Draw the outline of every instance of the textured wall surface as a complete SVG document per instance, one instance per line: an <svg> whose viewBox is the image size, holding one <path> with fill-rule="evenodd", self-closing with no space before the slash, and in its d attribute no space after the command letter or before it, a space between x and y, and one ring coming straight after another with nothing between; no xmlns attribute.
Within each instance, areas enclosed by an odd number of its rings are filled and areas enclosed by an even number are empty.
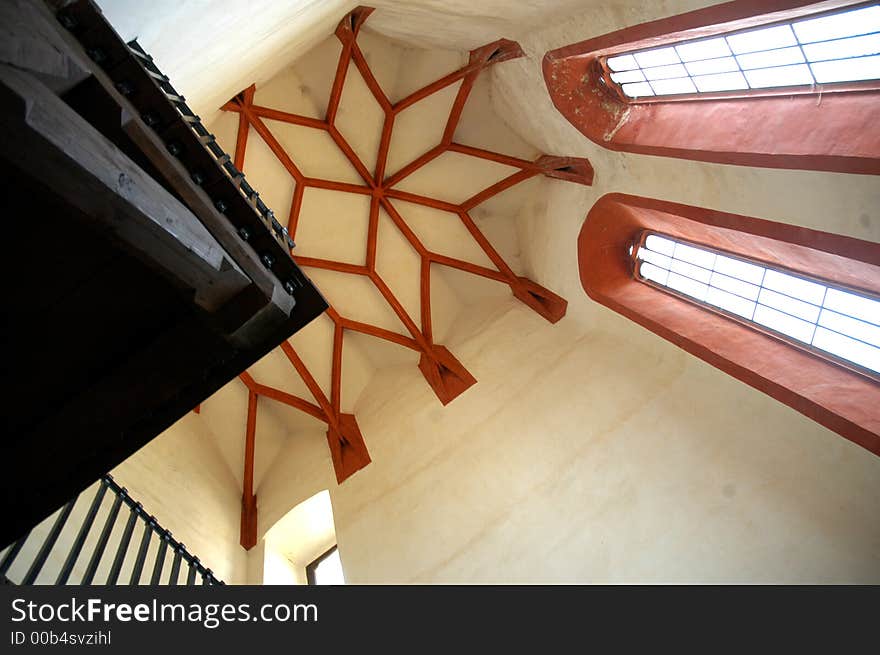
<svg viewBox="0 0 880 655"><path fill-rule="evenodd" d="M473 316L473 325L461 324L461 340L452 342L482 381L459 399L454 411L443 410L414 384L410 370L386 371L361 398L360 416L374 456L373 464L333 491L340 550L348 581L357 582L848 582L880 580L880 463L875 456L659 339L623 323L611 334L584 329L572 320L550 327L511 301ZM389 414L405 416L397 425L385 420Z"/></svg>
<svg viewBox="0 0 880 655"><path fill-rule="evenodd" d="M553 326L508 297L448 276L450 307L460 307L445 341L479 382L444 409L411 364L364 347L360 381L348 395L374 462L337 488L321 428L282 412L269 419L278 423L257 446L261 535L293 506L323 489L330 489L343 567L350 582L600 582L629 581L880 582L880 459L587 299L578 280L576 237L589 208L604 193L618 191L708 207L880 241L880 185L870 176L746 168L609 152L588 141L553 109L541 76L540 61L545 51L636 23L704 6L704 2L523 2L380 2L368 25L375 43L372 58L378 77L404 84L398 57L414 56L413 44L460 51L501 36L519 39L528 57L495 66L462 128L462 140L503 141L512 129L516 149L589 157L597 174L592 188L534 179L526 193L499 197L485 218L520 272L569 299L568 315ZM283 92L289 103L310 103L320 86L323 44L303 55L330 32L349 5L292 3L303 10L288 56L230 67L226 53L202 54L197 36L187 40L190 60L171 37L187 30L181 22L164 31L149 21L140 26L145 44L204 115L246 85L293 76ZM208 401L203 415L229 469L238 477L241 444L216 426L238 420L241 392L234 387ZM256 11L231 39L232 52L239 52L267 17ZM161 19L171 21L194 3L176 3ZM441 172L423 183L440 185ZM388 45L376 31L400 41ZM275 30L295 28L276 20ZM275 185L266 195L287 193Z"/></svg>

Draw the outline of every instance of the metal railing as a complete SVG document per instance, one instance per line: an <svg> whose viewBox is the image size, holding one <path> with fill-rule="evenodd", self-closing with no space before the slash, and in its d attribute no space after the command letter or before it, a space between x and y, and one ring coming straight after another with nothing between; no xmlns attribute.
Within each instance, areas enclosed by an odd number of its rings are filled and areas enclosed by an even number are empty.
<svg viewBox="0 0 880 655"><path fill-rule="evenodd" d="M108 473L99 480L97 491L71 543L54 581L56 585L72 584L71 575L81 556L88 558L85 570L77 584L139 585L146 563L148 552L153 536L159 540L149 580L150 585L162 584L162 574L169 551L173 554L166 585L178 585L182 566L187 567L185 585L195 585L199 577L202 585L220 585L224 584L179 542L173 538L171 532L161 527L154 516L148 514L140 503L131 498L125 488L118 485ZM78 494L59 510L47 534L34 555L20 580L9 579L13 584L33 585L59 542L59 537L67 524L74 507L82 494ZM100 565L108 553L107 547L120 515L124 507L129 511L107 575L103 581L94 580ZM8 576L11 568L21 555L32 534L32 530L10 545L0 560L0 576ZM84 548L108 490L113 500L103 526L89 554L84 553ZM137 527L141 525L141 536L130 572L121 579L121 572Z"/></svg>

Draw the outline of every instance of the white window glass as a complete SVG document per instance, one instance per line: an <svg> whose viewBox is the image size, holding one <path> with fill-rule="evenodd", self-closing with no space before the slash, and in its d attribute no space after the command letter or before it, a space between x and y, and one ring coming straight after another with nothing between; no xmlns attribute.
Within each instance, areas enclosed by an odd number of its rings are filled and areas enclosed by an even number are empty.
<svg viewBox="0 0 880 655"><path fill-rule="evenodd" d="M796 45L797 41L791 27L786 25L759 29L732 35L726 37L728 43L735 54L741 54Z"/></svg>
<svg viewBox="0 0 880 655"><path fill-rule="evenodd" d="M706 302L716 306L727 311L745 318L751 319L755 310L755 302L746 299L734 294L719 289L714 287L709 287L706 298Z"/></svg>
<svg viewBox="0 0 880 655"><path fill-rule="evenodd" d="M874 5L865 8L841 12L836 14L810 19L803 19L795 22L793 26L798 38L801 43L807 43L863 34L880 31L880 6Z"/></svg>
<svg viewBox="0 0 880 655"><path fill-rule="evenodd" d="M666 287L669 272L668 269L664 269L648 262L643 262L639 268L640 273L643 278L656 282Z"/></svg>
<svg viewBox="0 0 880 655"><path fill-rule="evenodd" d="M803 64L788 66L743 71L751 88L765 88L787 86L796 86L812 84L813 79L808 66Z"/></svg>
<svg viewBox="0 0 880 655"><path fill-rule="evenodd" d="M681 62L673 47L663 48L640 52L634 55L637 62L642 68L672 64Z"/></svg>
<svg viewBox="0 0 880 655"><path fill-rule="evenodd" d="M723 37L697 41L688 42L677 45L675 48L681 60L685 62L709 59L728 56L731 53L726 41Z"/></svg>
<svg viewBox="0 0 880 655"><path fill-rule="evenodd" d="M818 83L826 83L852 81L867 80L880 78L880 55L850 59L825 61L811 64L812 71Z"/></svg>
<svg viewBox="0 0 880 655"><path fill-rule="evenodd" d="M834 287L739 258L715 252L695 244L686 243L674 238L652 233L634 255L639 262L638 275L642 278L794 340L848 361L876 373L880 373L880 300L852 291Z"/></svg>
<svg viewBox="0 0 880 655"><path fill-rule="evenodd" d="M625 94L630 97L638 97L653 96L654 93L650 85L646 82L638 82L640 83L623 84L621 87Z"/></svg>
<svg viewBox="0 0 880 655"><path fill-rule="evenodd" d="M758 301L762 304L798 318L806 320L812 323L816 322L818 318L820 310L818 306L798 300L789 296L765 288L760 291Z"/></svg>
<svg viewBox="0 0 880 655"><path fill-rule="evenodd" d="M707 269L712 270L716 256L714 252L691 246L678 242L675 248L674 257L697 265Z"/></svg>
<svg viewBox="0 0 880 655"><path fill-rule="evenodd" d="M644 74L639 70L633 70L616 73L611 73L611 79L615 82L620 84L624 83L641 82L645 80Z"/></svg>
<svg viewBox="0 0 880 655"><path fill-rule="evenodd" d="M704 300L709 287L682 275L670 272L668 277L667 286L699 300Z"/></svg>
<svg viewBox="0 0 880 655"><path fill-rule="evenodd" d="M733 73L726 73L698 76L693 77L693 81L700 92L705 92L735 90L748 89L749 85L741 72L735 72Z"/></svg>
<svg viewBox="0 0 880 655"><path fill-rule="evenodd" d="M846 291L834 289L829 289L826 296L824 306L832 310L876 325L880 325L880 301L874 300Z"/></svg>
<svg viewBox="0 0 880 655"><path fill-rule="evenodd" d="M615 74L612 78L630 98L725 92L784 87L805 87L821 84L880 80L880 3L857 9L844 9L832 14L797 19L786 23L728 33L720 36L683 41L673 45L621 54L608 58L607 64Z"/></svg>
<svg viewBox="0 0 880 655"><path fill-rule="evenodd" d="M739 68L736 60L732 57L724 57L726 58L712 59L685 63L685 67L691 76L731 72L738 72Z"/></svg>
<svg viewBox="0 0 880 655"><path fill-rule="evenodd" d="M742 260L718 255L716 259L715 270L726 275L737 278L755 285L759 285L762 283L765 271L764 267L748 263Z"/></svg>
<svg viewBox="0 0 880 655"><path fill-rule="evenodd" d="M679 78L653 81L651 85L657 95L669 95L678 94L695 93L697 89L689 77Z"/></svg>
<svg viewBox="0 0 880 655"><path fill-rule="evenodd" d="M612 57L608 58L607 63L609 67L612 71L624 71L639 68L633 55L627 55Z"/></svg>
<svg viewBox="0 0 880 655"><path fill-rule="evenodd" d="M875 372L880 372L880 349L866 344L822 327L818 327L814 341L816 347L853 362Z"/></svg>
<svg viewBox="0 0 880 655"><path fill-rule="evenodd" d="M770 269L767 269L762 286L789 296L793 298L798 298L815 305L821 305L825 292L825 286L798 277Z"/></svg>
<svg viewBox="0 0 880 655"><path fill-rule="evenodd" d="M675 249L676 242L666 238L652 234L646 237L645 246L649 249L669 256L673 256Z"/></svg>
<svg viewBox="0 0 880 655"><path fill-rule="evenodd" d="M880 34L871 34L866 36L802 45L804 54L812 62L863 56L867 55L880 54Z"/></svg>
<svg viewBox="0 0 880 655"><path fill-rule="evenodd" d="M811 341L814 330L814 324L797 318L783 312L759 304L756 308L754 319L756 323L763 325L783 334L808 344Z"/></svg>
<svg viewBox="0 0 880 655"><path fill-rule="evenodd" d="M647 68L642 71L648 80L659 80L687 76L687 72L682 64L674 64L672 65Z"/></svg>
<svg viewBox="0 0 880 655"><path fill-rule="evenodd" d="M711 270L677 259L671 259L670 270L702 283L709 284L712 273Z"/></svg>
<svg viewBox="0 0 880 655"><path fill-rule="evenodd" d="M736 59L740 66L743 70L761 68L766 68L805 62L803 53L799 46L786 48L752 53L737 56Z"/></svg>
<svg viewBox="0 0 880 655"><path fill-rule="evenodd" d="M668 256L648 249L644 249L639 256L642 260L656 265L665 269L670 270L672 265L672 259Z"/></svg>
<svg viewBox="0 0 880 655"><path fill-rule="evenodd" d="M822 309L818 323L822 326L830 329L839 333L845 334L874 346L880 347L880 327L831 311L827 309Z"/></svg>
<svg viewBox="0 0 880 655"><path fill-rule="evenodd" d="M712 274L710 284L715 287L749 300L753 301L757 300L760 292L760 287L740 279L722 274L718 272L718 266L716 265L715 270Z"/></svg>

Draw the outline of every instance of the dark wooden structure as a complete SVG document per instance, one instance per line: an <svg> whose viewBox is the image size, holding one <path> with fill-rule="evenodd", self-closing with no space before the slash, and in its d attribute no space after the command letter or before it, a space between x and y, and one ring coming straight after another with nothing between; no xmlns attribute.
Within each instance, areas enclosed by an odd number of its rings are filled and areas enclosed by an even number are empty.
<svg viewBox="0 0 880 655"><path fill-rule="evenodd" d="M290 257L291 240L256 193L137 44L124 44L90 1L7 0L0 7L0 159L6 271L5 338L6 428L2 444L3 519L0 547L12 541L157 435L212 393L325 310L328 304Z"/></svg>

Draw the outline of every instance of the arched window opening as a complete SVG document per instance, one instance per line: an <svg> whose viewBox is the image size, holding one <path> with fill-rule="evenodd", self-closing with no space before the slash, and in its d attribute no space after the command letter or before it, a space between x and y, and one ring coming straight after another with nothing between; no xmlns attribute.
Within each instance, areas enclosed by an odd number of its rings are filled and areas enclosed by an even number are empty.
<svg viewBox="0 0 880 655"><path fill-rule="evenodd" d="M543 73L549 94L557 110L589 139L601 147L617 151L736 165L880 175L880 46L880 6L876 0L869 3L852 0L735 0L670 17L635 25L547 52L543 61Z"/></svg>
<svg viewBox="0 0 880 655"><path fill-rule="evenodd" d="M294 506L267 531L261 544L262 561L261 582L265 584L295 585L314 584L345 584L342 563L338 549L331 498L328 490L324 490Z"/></svg>
<svg viewBox="0 0 880 655"><path fill-rule="evenodd" d="M633 254L636 277L642 281L685 298L706 308L782 339L793 346L803 348L880 381L880 301L863 294L797 273L766 266L759 262L656 233L644 232Z"/></svg>
<svg viewBox="0 0 880 655"><path fill-rule="evenodd" d="M779 21L761 27L736 30L710 37L684 40L657 47L627 51L600 58L605 82L627 102L654 102L697 98L708 99L774 94L819 93L877 88L880 77L880 4L834 10L792 20Z"/></svg>
<svg viewBox="0 0 880 655"><path fill-rule="evenodd" d="M738 290L743 299L766 306L767 317L782 307L793 313L818 310L817 327L833 326L847 337L876 348L880 289L880 244L777 222L659 200L615 193L601 197L589 212L578 237L578 261L581 283L589 297L726 373L781 402L880 456L880 381L876 376L876 354L857 363L844 359L846 351L831 345L827 352L814 347L813 336L800 340L745 316L752 308L718 292ZM816 287L828 288L819 299ZM787 275L799 289L786 285ZM766 280L771 271L780 278Z"/></svg>

